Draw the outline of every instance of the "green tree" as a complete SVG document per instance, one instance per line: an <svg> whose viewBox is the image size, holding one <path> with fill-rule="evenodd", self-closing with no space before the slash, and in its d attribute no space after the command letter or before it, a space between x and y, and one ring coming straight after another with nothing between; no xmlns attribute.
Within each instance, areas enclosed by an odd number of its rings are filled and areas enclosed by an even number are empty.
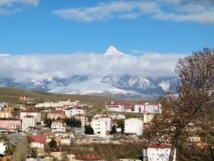
<svg viewBox="0 0 214 161"><path fill-rule="evenodd" d="M77 119L76 119L73 117L69 118L65 118L64 121L65 121L67 126L72 127L77 127L77 128L81 127L81 121Z"/></svg>
<svg viewBox="0 0 214 161"><path fill-rule="evenodd" d="M110 133L111 134L116 134L117 133L116 126L117 125L113 125L111 130Z"/></svg>
<svg viewBox="0 0 214 161"><path fill-rule="evenodd" d="M124 119L118 119L117 122L117 127L120 128L121 128L121 132L123 135L124 131Z"/></svg>
<svg viewBox="0 0 214 161"><path fill-rule="evenodd" d="M162 106L162 112L161 116L157 115L153 120L152 124L147 131L147 138L151 141L159 143L167 139L171 142L171 150L169 158L169 161L172 161L175 150L176 149L184 145L188 145L186 143L189 136L193 135L192 130L189 125L193 122L195 127L194 135L199 135L206 144L207 145L213 146L214 134L212 126L214 122L213 119L214 115L213 111L214 89L214 51L209 49L205 49L202 51L194 52L192 55L184 57L179 60L175 69L176 73L178 73L180 79L180 83L177 88L178 92L178 96L171 95L171 93L166 97L161 98L160 102ZM197 158L203 161L204 155L204 151L200 150L202 151L197 151ZM193 156L191 155L187 159L191 160ZM195 149L191 148L191 153L194 154L193 150ZM212 160L207 158L204 160ZM183 154L179 152L180 156ZM207 142L210 140L212 142Z"/></svg>
<svg viewBox="0 0 214 161"><path fill-rule="evenodd" d="M46 118L44 119L44 123L47 127L51 128L52 120L48 118Z"/></svg>
<svg viewBox="0 0 214 161"><path fill-rule="evenodd" d="M48 145L49 145L50 148L57 148L57 142L52 138Z"/></svg>
<svg viewBox="0 0 214 161"><path fill-rule="evenodd" d="M86 125L85 128L85 134L94 134L94 131L92 127L90 126L92 125Z"/></svg>

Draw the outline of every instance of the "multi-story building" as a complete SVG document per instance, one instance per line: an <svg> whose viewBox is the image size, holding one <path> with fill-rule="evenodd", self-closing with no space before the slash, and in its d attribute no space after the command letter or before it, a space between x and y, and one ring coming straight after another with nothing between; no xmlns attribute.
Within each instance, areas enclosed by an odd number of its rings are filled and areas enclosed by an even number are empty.
<svg viewBox="0 0 214 161"><path fill-rule="evenodd" d="M66 130L66 123L65 123L61 120L53 120L51 126L52 131L55 132L65 132Z"/></svg>
<svg viewBox="0 0 214 161"><path fill-rule="evenodd" d="M130 119L125 119L124 126L125 124L124 128L124 132L127 134L134 134L139 136L142 135L143 129L143 123L141 119L135 118L128 118Z"/></svg>
<svg viewBox="0 0 214 161"><path fill-rule="evenodd" d="M26 116L28 115L33 116L36 118L36 122L41 122L41 112L30 110L23 110L25 111L21 111L20 114L20 118L22 119Z"/></svg>
<svg viewBox="0 0 214 161"><path fill-rule="evenodd" d="M158 103L138 103L134 105L134 112L141 113L161 113L161 105Z"/></svg>
<svg viewBox="0 0 214 161"><path fill-rule="evenodd" d="M106 123L103 121L99 119L92 119L91 124L92 129L93 127L94 133L94 134L98 135L102 137L105 137L106 135Z"/></svg>
<svg viewBox="0 0 214 161"><path fill-rule="evenodd" d="M29 115L25 115L22 119L22 131L28 131L28 128L31 128L36 126L36 124L37 120L35 119L37 119L36 116Z"/></svg>
<svg viewBox="0 0 214 161"><path fill-rule="evenodd" d="M77 120L81 121L81 126L84 127L87 125L88 125L88 117L86 115L82 114L79 114L72 116Z"/></svg>
<svg viewBox="0 0 214 161"><path fill-rule="evenodd" d="M47 117L49 119L51 119L55 120L61 118L59 119L64 119L65 117L65 111L55 111L53 112L48 112Z"/></svg>
<svg viewBox="0 0 214 161"><path fill-rule="evenodd" d="M71 107L69 108L63 111L65 111L65 116L68 118L70 118L74 116L74 115L83 114L81 115L85 114L85 112L83 108L81 107Z"/></svg>
<svg viewBox="0 0 214 161"><path fill-rule="evenodd" d="M4 128L14 130L19 130L21 127L21 120L16 118L1 118L0 121L0 128Z"/></svg>
<svg viewBox="0 0 214 161"><path fill-rule="evenodd" d="M5 111L0 111L0 118L11 118L13 116L12 113L13 112Z"/></svg>
<svg viewBox="0 0 214 161"><path fill-rule="evenodd" d="M158 144L160 145L154 144L150 144L148 145L147 145L143 148L142 152L142 156L143 160L148 161L169 161L169 156L171 149L171 145L169 144ZM175 150L173 161L176 161L176 152Z"/></svg>
<svg viewBox="0 0 214 161"><path fill-rule="evenodd" d="M132 104L128 102L113 102L113 101L111 102L107 101L109 102L105 102L105 108L109 111L124 112L131 112L132 108Z"/></svg>
<svg viewBox="0 0 214 161"><path fill-rule="evenodd" d="M105 122L106 126L106 131L108 134L111 130L112 124L112 120L110 116L106 115L99 115L101 116L98 115L94 118L97 119L98 119Z"/></svg>
<svg viewBox="0 0 214 161"><path fill-rule="evenodd" d="M155 113L143 113L143 122L145 123L149 123L153 120Z"/></svg>

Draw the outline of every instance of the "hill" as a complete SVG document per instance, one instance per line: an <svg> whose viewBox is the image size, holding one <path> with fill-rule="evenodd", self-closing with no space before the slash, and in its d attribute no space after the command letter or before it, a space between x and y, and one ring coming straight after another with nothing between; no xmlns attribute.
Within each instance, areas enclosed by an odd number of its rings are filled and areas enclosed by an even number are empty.
<svg viewBox="0 0 214 161"><path fill-rule="evenodd" d="M77 100L81 102L81 103L85 103L89 105L94 105L97 107L103 107L105 101L121 101L114 98L107 97L101 96L82 95L72 94L55 94L46 92L30 91L18 89L14 88L0 87L0 102L7 102L11 104L13 104L17 103L20 96L25 96L34 98L38 100L48 101L55 100L53 101L68 100L74 101Z"/></svg>

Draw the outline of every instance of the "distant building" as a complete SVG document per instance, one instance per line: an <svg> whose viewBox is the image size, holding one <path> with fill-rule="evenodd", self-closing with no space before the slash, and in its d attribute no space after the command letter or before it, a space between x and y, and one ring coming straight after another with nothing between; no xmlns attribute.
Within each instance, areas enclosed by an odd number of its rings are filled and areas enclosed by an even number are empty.
<svg viewBox="0 0 214 161"><path fill-rule="evenodd" d="M141 113L161 113L161 105L158 103L153 103L149 102L151 103L138 103L134 105L134 112Z"/></svg>
<svg viewBox="0 0 214 161"><path fill-rule="evenodd" d="M8 145L8 143L4 141L0 141L0 155L5 155L5 150L7 149Z"/></svg>
<svg viewBox="0 0 214 161"><path fill-rule="evenodd" d="M65 116L68 118L70 118L74 116L74 115L83 114L81 115L85 114L85 112L83 108L84 107L71 107L69 108L63 111L65 111Z"/></svg>
<svg viewBox="0 0 214 161"><path fill-rule="evenodd" d="M58 148L56 149L50 149L49 148L48 153L55 158L59 159L57 160L62 160L66 158L67 152L68 151Z"/></svg>
<svg viewBox="0 0 214 161"><path fill-rule="evenodd" d="M94 118L97 119L98 119L105 122L106 130L106 131L108 134L111 130L112 124L112 120L110 116L106 115L98 115Z"/></svg>
<svg viewBox="0 0 214 161"><path fill-rule="evenodd" d="M77 120L81 121L81 126L84 127L87 125L88 125L88 116L87 116L83 114L79 114L72 116Z"/></svg>
<svg viewBox="0 0 214 161"><path fill-rule="evenodd" d="M145 146L144 147L142 151L142 155L143 161L169 161L169 156L171 149L171 145L169 144L158 144L160 145L154 144L150 144ZM176 161L176 150L175 152L173 161Z"/></svg>
<svg viewBox="0 0 214 161"><path fill-rule="evenodd" d="M132 104L128 102L120 102L109 101L105 102L105 108L109 111L124 112L131 112L132 110Z"/></svg>
<svg viewBox="0 0 214 161"><path fill-rule="evenodd" d="M0 118L11 118L13 116L12 113L13 112L5 111L7 112L3 111L0 111Z"/></svg>
<svg viewBox="0 0 214 161"><path fill-rule="evenodd" d="M34 116L36 118L36 122L41 122L41 112L30 110L24 110L20 112L20 118L23 119L24 117L28 115L29 116Z"/></svg>
<svg viewBox="0 0 214 161"><path fill-rule="evenodd" d="M63 111L56 111L52 112L48 112L47 117L49 119L53 119L54 120L59 119L57 118L64 119L65 117L65 112Z"/></svg>
<svg viewBox="0 0 214 161"><path fill-rule="evenodd" d="M1 118L0 121L0 128L10 129L14 130L14 128L17 130L21 128L21 120L16 118Z"/></svg>
<svg viewBox="0 0 214 161"><path fill-rule="evenodd" d="M106 137L106 122L102 120L98 119L92 119L91 124L92 129L93 127L94 133L94 134L98 135L102 137Z"/></svg>
<svg viewBox="0 0 214 161"><path fill-rule="evenodd" d="M128 118L130 119L125 119L124 126L124 132L127 134L134 134L139 136L142 135L143 129L143 123L141 119L135 118Z"/></svg>
<svg viewBox="0 0 214 161"><path fill-rule="evenodd" d="M37 123L36 118L37 120L36 116L29 115L25 115L22 119L22 131L28 131L28 128L31 128L36 126L36 121Z"/></svg>
<svg viewBox="0 0 214 161"><path fill-rule="evenodd" d="M65 123L61 120L53 120L51 126L52 131L55 132L65 132L66 130L66 123Z"/></svg>

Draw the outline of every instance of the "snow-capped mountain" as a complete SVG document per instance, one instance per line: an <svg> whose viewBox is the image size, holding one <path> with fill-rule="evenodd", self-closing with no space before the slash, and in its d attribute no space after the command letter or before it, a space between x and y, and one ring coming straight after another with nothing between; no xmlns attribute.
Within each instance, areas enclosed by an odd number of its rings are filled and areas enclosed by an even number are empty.
<svg viewBox="0 0 214 161"><path fill-rule="evenodd" d="M55 93L78 94L100 95L113 97L126 100L138 100L147 99L152 98L150 99L156 98L164 94L164 90L170 90L175 91L178 80L176 77L162 77L154 79L152 78L145 78L141 76L137 75L111 75L103 76L81 75L71 75L73 76L61 78L57 77L40 79L34 80L18 81L14 78L0 78L0 86L9 87L19 88L29 90L43 91Z"/></svg>
<svg viewBox="0 0 214 161"><path fill-rule="evenodd" d="M150 54L139 57L125 54L111 45L102 55L91 54L57 55L36 55L20 56L16 57L4 55L2 56L3 64L2 69L5 68L5 70L0 70L0 86L7 87L11 87L29 90L71 94L84 94L108 96L126 100L141 100L150 98L153 99L165 94L166 90L176 91L176 87L179 78L165 75L172 75L171 70L173 66L171 63L163 63L173 59L166 56L162 57L156 54ZM10 69L6 70L5 66L9 64L13 64ZM157 63L161 63L158 66ZM79 74L73 74L75 73L81 73Z"/></svg>

